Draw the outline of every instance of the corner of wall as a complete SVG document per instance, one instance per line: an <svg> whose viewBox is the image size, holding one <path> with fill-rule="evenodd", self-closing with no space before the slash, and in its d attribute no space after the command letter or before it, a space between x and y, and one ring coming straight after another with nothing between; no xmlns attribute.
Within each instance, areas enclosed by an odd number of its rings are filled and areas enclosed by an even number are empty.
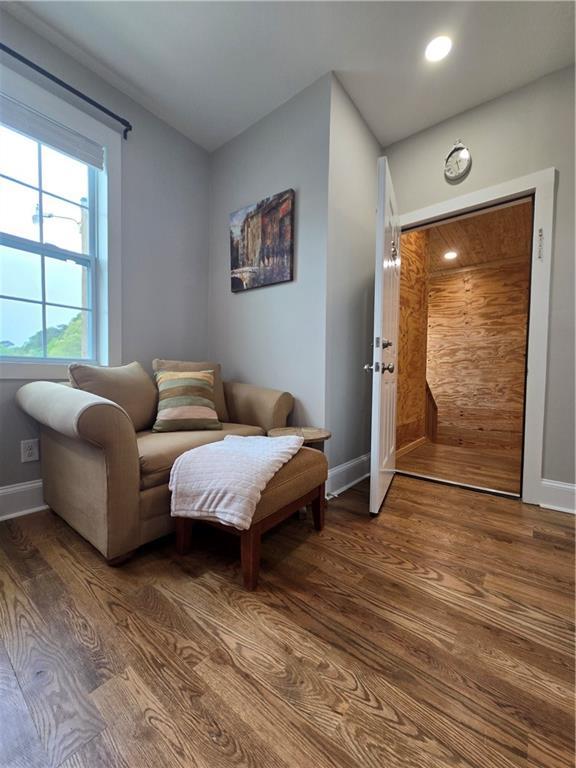
<svg viewBox="0 0 576 768"><path fill-rule="evenodd" d="M363 467L369 446L369 436L371 402L369 380L361 369L369 355L372 326L377 160L381 152L380 145L337 77L332 72L331 81L329 162L328 177L328 222L326 276L326 426L333 430L333 438L328 444L328 454L334 469L345 467L347 478L354 467Z"/></svg>

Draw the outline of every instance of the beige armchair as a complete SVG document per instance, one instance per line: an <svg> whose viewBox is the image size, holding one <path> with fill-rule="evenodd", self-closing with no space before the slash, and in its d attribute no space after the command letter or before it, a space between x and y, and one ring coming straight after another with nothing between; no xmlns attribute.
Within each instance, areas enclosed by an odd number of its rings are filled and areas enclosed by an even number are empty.
<svg viewBox="0 0 576 768"><path fill-rule="evenodd" d="M155 390L147 373L136 363L116 369L97 369L83 366L90 374L90 387L99 394L71 386L48 382L35 382L24 385L16 394L20 407L40 424L42 472L45 502L111 562L119 562L141 545L173 531L168 483L171 468L175 459L186 450L222 439L227 435L262 435L272 428L285 425L293 406L293 398L289 393L233 382L224 382L221 408L227 417L221 431L155 433L150 430L155 410ZM126 388L122 389L122 382L130 383L130 401L126 400Z"/></svg>

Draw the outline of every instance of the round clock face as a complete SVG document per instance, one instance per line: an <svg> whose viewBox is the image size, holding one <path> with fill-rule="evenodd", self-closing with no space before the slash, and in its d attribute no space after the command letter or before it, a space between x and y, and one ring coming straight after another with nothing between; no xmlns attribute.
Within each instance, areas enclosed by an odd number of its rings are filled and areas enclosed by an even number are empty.
<svg viewBox="0 0 576 768"><path fill-rule="evenodd" d="M472 161L470 151L464 146L455 146L449 154L445 161L444 172L446 179L451 182L459 181L465 177L470 170Z"/></svg>

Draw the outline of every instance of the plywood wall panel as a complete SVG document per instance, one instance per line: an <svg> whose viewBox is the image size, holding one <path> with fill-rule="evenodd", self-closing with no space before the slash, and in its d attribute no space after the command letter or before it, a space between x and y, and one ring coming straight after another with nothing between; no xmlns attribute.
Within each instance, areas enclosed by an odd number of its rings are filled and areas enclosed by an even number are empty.
<svg viewBox="0 0 576 768"><path fill-rule="evenodd" d="M398 349L397 414L396 449L400 449L424 436L426 415L426 368L427 364L426 347L427 336L428 264L428 231L415 231L402 235L401 243L400 316Z"/></svg>
<svg viewBox="0 0 576 768"><path fill-rule="evenodd" d="M429 278L427 364L427 379L438 408L437 442L451 445L520 448L522 438L526 342L530 271L530 250L527 246L523 263L517 260L497 268L481 266L450 273L431 274ZM520 239L526 244L526 236Z"/></svg>

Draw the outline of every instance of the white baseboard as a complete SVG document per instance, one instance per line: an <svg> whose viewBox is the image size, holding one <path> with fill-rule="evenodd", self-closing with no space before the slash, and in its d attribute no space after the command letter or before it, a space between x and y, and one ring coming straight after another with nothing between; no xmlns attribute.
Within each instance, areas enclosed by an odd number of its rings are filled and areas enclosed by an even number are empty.
<svg viewBox="0 0 576 768"><path fill-rule="evenodd" d="M38 480L23 483L0 487L0 520L10 519L46 509L47 505L43 501L42 480ZM366 454L357 458L337 466L329 470L326 488L327 495L334 496L343 492L369 475L370 465L370 454ZM541 484L540 507L568 513L576 514L576 485L552 480L542 479Z"/></svg>
<svg viewBox="0 0 576 768"><path fill-rule="evenodd" d="M541 479L541 487L540 506L546 508L558 511L576 514L576 485L545 479Z"/></svg>
<svg viewBox="0 0 576 768"><path fill-rule="evenodd" d="M370 453L364 455L334 467L329 470L326 488L327 495L334 496L341 493L369 475L370 469Z"/></svg>
<svg viewBox="0 0 576 768"><path fill-rule="evenodd" d="M0 520L17 517L48 508L44 502L43 495L42 480L27 482L0 487Z"/></svg>

